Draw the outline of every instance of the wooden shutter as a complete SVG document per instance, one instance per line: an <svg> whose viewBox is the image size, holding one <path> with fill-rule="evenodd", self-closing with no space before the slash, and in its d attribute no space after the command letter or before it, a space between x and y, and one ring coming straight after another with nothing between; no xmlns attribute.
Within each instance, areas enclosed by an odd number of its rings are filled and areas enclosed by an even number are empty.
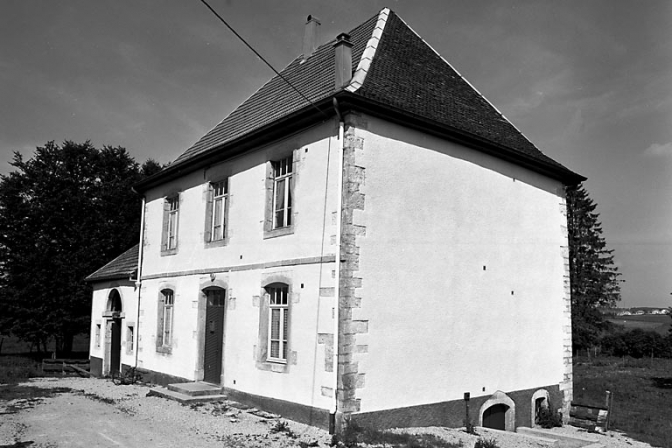
<svg viewBox="0 0 672 448"><path fill-rule="evenodd" d="M204 239L206 243L212 241L212 228L213 206L213 198L214 194L213 187L211 183L209 183L207 188L206 197L206 209L205 224Z"/></svg>
<svg viewBox="0 0 672 448"><path fill-rule="evenodd" d="M168 251L168 237L169 217L169 213L170 205L169 198L165 198L163 205L163 217L162 222L161 251Z"/></svg>
<svg viewBox="0 0 672 448"><path fill-rule="evenodd" d="M162 291L159 295L157 310L157 320L156 343L156 347L159 348L163 346L163 326L164 322L163 321L165 302L165 297Z"/></svg>

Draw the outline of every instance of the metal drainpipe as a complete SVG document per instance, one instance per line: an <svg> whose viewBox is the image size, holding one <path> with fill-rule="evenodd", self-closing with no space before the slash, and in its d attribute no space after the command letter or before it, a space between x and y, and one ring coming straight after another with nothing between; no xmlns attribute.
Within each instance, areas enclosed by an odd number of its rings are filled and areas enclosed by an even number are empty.
<svg viewBox="0 0 672 448"><path fill-rule="evenodd" d="M341 239L342 225L341 221L342 211L342 195L344 156L344 120L339 110L337 101L334 97L333 102L339 124L339 143L337 187L338 196L337 197L336 244L335 265L336 263L335 276L335 291L333 351L333 369L334 399L330 414L329 428L332 435L336 432L336 414L338 410L338 398L339 344L340 302L340 278L341 256Z"/></svg>
<svg viewBox="0 0 672 448"><path fill-rule="evenodd" d="M135 331L136 332L135 339L135 370L138 366L140 331L140 313L141 291L141 276L144 244L145 212L146 198L143 194L142 199L141 222L138 262L138 265L135 284L137 289L137 315Z"/></svg>

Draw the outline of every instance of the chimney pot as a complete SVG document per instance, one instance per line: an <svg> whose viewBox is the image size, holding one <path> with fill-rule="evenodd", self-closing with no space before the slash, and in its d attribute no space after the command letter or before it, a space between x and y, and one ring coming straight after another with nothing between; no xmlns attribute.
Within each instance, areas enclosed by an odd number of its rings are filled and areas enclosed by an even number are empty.
<svg viewBox="0 0 672 448"><path fill-rule="evenodd" d="M352 77L352 44L350 41L350 36L346 33L342 33L337 36L335 46L335 89L339 90L347 85L350 81Z"/></svg>
<svg viewBox="0 0 672 448"><path fill-rule="evenodd" d="M306 23L303 44L303 60L308 59L313 53L317 46L317 40L318 28L321 24L318 18L311 15L308 15Z"/></svg>

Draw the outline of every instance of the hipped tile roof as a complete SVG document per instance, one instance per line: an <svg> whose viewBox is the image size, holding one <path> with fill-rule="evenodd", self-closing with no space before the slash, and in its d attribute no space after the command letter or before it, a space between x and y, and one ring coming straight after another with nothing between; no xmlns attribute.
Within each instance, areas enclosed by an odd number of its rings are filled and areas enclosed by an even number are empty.
<svg viewBox="0 0 672 448"><path fill-rule="evenodd" d="M131 248L88 276L85 280L88 282L92 282L117 279L129 279L137 273L139 249L139 244L137 244Z"/></svg>
<svg viewBox="0 0 672 448"><path fill-rule="evenodd" d="M560 179L578 182L583 178L542 153L492 105L401 19L393 12L385 9L351 31L353 73L357 70L365 48L373 43L374 51L367 50L367 56L372 56L363 78L339 91L335 90L334 40L318 47L310 58L297 57L281 72L282 78L276 75L209 132L177 158L169 168L173 170L199 156L226 150L227 145L295 112L313 107L282 79L283 77L314 103L345 91L350 92L359 99L415 118L493 147L489 153L522 161L533 169L538 168L543 172L552 172Z"/></svg>

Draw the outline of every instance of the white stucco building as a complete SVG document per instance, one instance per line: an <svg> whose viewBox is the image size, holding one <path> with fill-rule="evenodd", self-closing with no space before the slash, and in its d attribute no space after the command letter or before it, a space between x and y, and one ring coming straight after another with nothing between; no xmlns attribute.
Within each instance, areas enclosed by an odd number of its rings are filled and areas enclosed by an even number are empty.
<svg viewBox="0 0 672 448"><path fill-rule="evenodd" d="M99 374L136 366L154 382L204 381L220 385L230 397L322 427L349 419L379 427L463 424L465 393L469 393L472 423L508 429L533 425L535 409L543 405L566 410L572 396L571 333L566 215L564 186L584 179L543 154L393 12L386 9L353 30L317 48L311 40L319 21L309 17L303 54L286 67L281 74L313 103L309 103L276 76L165 169L135 187L144 199L140 245L88 277L93 284L91 367Z"/></svg>

